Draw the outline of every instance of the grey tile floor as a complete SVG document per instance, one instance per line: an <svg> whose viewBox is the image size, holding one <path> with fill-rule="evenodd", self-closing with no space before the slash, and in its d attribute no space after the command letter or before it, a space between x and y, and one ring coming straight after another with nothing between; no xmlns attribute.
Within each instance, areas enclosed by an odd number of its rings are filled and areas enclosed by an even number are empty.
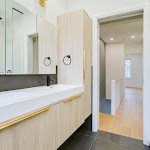
<svg viewBox="0 0 150 150"><path fill-rule="evenodd" d="M80 129L78 129L61 147L57 150L150 150L150 147L143 145L142 141L126 137L119 135L114 134L102 131L98 131L97 133L94 133L88 130Z"/></svg>

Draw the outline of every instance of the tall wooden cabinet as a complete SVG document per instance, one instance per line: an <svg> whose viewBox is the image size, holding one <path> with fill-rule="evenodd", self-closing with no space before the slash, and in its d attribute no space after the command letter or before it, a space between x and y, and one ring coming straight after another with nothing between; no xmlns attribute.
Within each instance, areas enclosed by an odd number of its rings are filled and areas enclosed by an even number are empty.
<svg viewBox="0 0 150 150"><path fill-rule="evenodd" d="M91 90L92 60L92 21L90 17L88 16L84 10L78 10L80 11L71 12L57 17L57 37L58 57L58 83L61 84L77 84L84 85L85 92L84 93L84 98L85 110L84 114L86 119L91 113ZM69 65L64 65L63 60L66 55L70 55L71 57L71 64ZM69 58L65 58L66 64L69 60Z"/></svg>

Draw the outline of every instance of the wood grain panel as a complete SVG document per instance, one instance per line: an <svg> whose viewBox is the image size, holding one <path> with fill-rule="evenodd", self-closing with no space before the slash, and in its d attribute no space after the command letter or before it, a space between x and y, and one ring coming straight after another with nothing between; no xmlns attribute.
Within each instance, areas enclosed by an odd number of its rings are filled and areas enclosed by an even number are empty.
<svg viewBox="0 0 150 150"><path fill-rule="evenodd" d="M77 11L65 14L57 17L57 22L58 36L57 35L58 42L58 46L57 44L58 50L58 83L61 84L83 84L83 10L78 10L80 11ZM63 62L63 57L67 55L71 55L72 63L69 65L65 65Z"/></svg>
<svg viewBox="0 0 150 150"><path fill-rule="evenodd" d="M67 129L67 138L71 136L69 135L72 135L74 131L78 128L78 98L75 99L71 101L67 101L69 102L65 103L65 113L66 113L65 115L67 119L66 125Z"/></svg>
<svg viewBox="0 0 150 150"><path fill-rule="evenodd" d="M57 34L55 25L52 24L45 20L43 20L39 22L38 27L38 51L39 73L42 74L56 74L56 61L57 45ZM49 66L45 66L44 63L44 59L47 57L51 57L51 65ZM47 59L46 64L50 63L49 62Z"/></svg>
<svg viewBox="0 0 150 150"><path fill-rule="evenodd" d="M143 97L142 99L143 94L141 89L138 89L126 88L125 92L125 96L121 102L116 112L116 115L114 116L107 114L100 113L100 127L99 129L104 131L113 133L129 137L141 140L143 140Z"/></svg>
<svg viewBox="0 0 150 150"><path fill-rule="evenodd" d="M92 100L91 96L92 97L91 93L92 87L92 69L91 71L92 67L92 22L91 18L87 15L85 11L83 11L83 27L84 25L83 32L83 51L84 49L83 54L85 50L85 74L84 87L85 91L84 92L85 102L86 110L85 117L87 118L92 112Z"/></svg>
<svg viewBox="0 0 150 150"><path fill-rule="evenodd" d="M3 150L45 150L49 150L49 148L52 150L56 150L56 144L55 146L56 141L55 136L54 136L56 132L56 105L52 107L49 110L38 115L23 121L19 123L4 129L0 131L0 149Z"/></svg>
<svg viewBox="0 0 150 150"><path fill-rule="evenodd" d="M92 71L91 73L92 59L92 21L90 17L88 16L84 10L80 10L73 12L62 15L57 18L57 22L58 34L57 39L58 37L58 83L63 84L84 84L84 90L85 88L84 97L85 109L84 114L85 112L85 118L87 118L91 113L91 107L92 103L91 98L91 85L92 85L91 81L91 77ZM63 64L63 57L66 55L71 55L72 61L72 62L69 66Z"/></svg>

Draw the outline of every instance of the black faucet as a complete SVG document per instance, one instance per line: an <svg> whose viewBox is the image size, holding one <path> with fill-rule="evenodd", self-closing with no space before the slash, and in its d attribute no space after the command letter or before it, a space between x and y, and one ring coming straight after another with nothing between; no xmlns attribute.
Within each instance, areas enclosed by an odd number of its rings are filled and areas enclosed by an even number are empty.
<svg viewBox="0 0 150 150"><path fill-rule="evenodd" d="M56 82L55 81L54 79L50 79L50 75L47 75L47 86L50 86L50 81Z"/></svg>

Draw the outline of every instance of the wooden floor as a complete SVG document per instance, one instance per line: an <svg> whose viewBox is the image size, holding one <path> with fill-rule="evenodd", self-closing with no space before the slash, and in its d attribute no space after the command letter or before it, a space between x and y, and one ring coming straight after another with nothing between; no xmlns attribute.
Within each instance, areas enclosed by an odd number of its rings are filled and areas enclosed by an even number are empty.
<svg viewBox="0 0 150 150"><path fill-rule="evenodd" d="M125 88L125 96L118 108L116 112L116 115L114 116L102 113L100 113L100 130L117 134L122 135L133 138L141 140L143 140L143 94L142 89Z"/></svg>

